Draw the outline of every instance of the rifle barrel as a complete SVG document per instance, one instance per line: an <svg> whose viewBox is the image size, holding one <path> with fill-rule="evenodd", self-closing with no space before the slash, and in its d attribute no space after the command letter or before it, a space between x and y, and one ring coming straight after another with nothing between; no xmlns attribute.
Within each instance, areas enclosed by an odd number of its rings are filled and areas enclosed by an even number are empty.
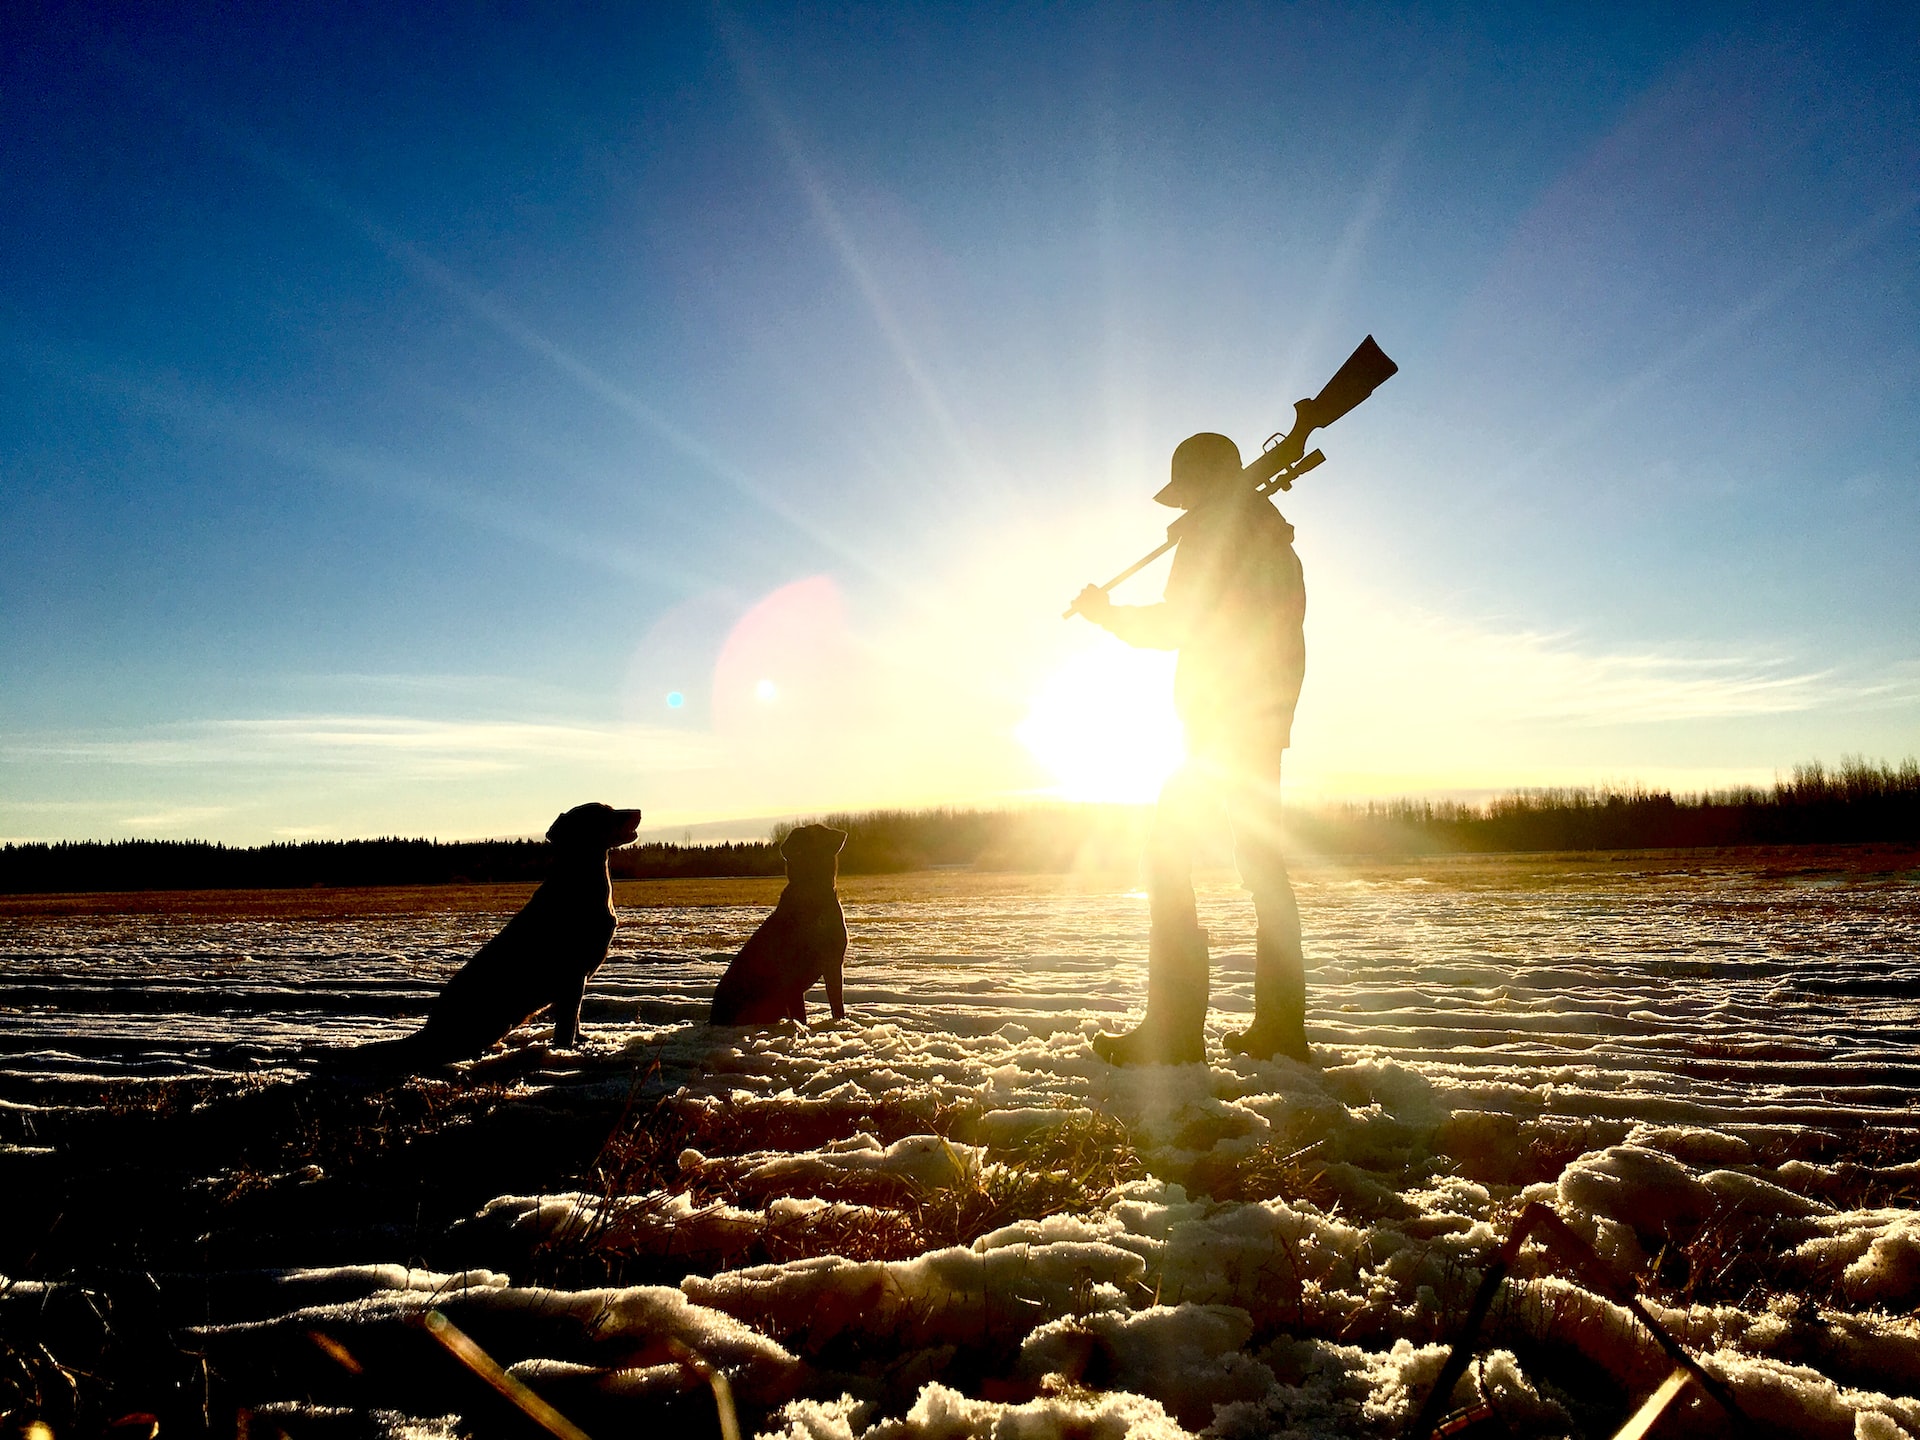
<svg viewBox="0 0 1920 1440"><path fill-rule="evenodd" d="M1316 449L1268 479L1257 484L1255 493L1264 496L1270 495L1274 490L1289 491L1294 480L1324 463L1326 458L1322 450Z"/></svg>

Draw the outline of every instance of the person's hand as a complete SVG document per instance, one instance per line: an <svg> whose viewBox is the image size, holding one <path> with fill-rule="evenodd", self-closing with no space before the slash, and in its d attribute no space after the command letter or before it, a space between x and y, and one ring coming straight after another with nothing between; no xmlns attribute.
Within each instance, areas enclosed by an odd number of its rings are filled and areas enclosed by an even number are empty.
<svg viewBox="0 0 1920 1440"><path fill-rule="evenodd" d="M1088 584L1076 598L1073 609L1095 623L1102 623L1113 607L1107 591L1094 584Z"/></svg>

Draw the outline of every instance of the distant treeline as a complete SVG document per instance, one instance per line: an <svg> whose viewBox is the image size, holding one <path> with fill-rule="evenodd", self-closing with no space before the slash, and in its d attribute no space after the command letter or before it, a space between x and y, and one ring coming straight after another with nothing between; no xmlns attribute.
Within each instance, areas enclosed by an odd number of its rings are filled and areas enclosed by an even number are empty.
<svg viewBox="0 0 1920 1440"><path fill-rule="evenodd" d="M1287 818L1289 844L1296 852L1383 857L1477 852L1599 850L1883 842L1920 844L1920 766L1912 758L1894 766L1849 757L1833 770L1814 762L1771 787L1682 796L1638 789L1552 789L1512 793L1479 805L1411 799L1293 811ZM446 884L536 881L544 876L550 848L539 840L454 842L396 838L286 843L244 849L194 841L67 842L0 846L0 893ZM1136 863L1152 816L1148 807L1083 805L991 810L943 809L828 815L821 820L849 833L840 868L846 874L892 873L939 867L1034 873L1127 868ZM701 845L649 843L613 852L608 863L615 879L778 875L784 825L767 841ZM1208 859L1224 864L1230 857L1223 841Z"/></svg>
<svg viewBox="0 0 1920 1440"><path fill-rule="evenodd" d="M1765 790L1748 788L1677 797L1667 792L1638 789L1545 789L1508 794L1481 805L1406 800L1337 807L1290 817L1291 839L1302 848L1342 854L1409 854L1674 848L1883 842L1920 843L1920 764L1911 758L1893 766L1849 757L1832 771L1815 761Z"/></svg>
<svg viewBox="0 0 1920 1440"><path fill-rule="evenodd" d="M52 893L86 891L391 886L540 881L545 878L552 850L545 841L528 839L462 842L387 838L345 841L307 841L246 848L199 841L132 840L0 846L0 893ZM720 877L781 873L778 850L767 841L698 846L651 844L628 847L609 856L615 878Z"/></svg>

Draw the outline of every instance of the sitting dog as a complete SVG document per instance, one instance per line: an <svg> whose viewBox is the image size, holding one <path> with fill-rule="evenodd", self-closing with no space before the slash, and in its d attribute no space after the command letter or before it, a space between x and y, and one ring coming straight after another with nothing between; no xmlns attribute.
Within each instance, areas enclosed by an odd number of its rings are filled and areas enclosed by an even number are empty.
<svg viewBox="0 0 1920 1440"><path fill-rule="evenodd" d="M363 1046L351 1052L354 1063L416 1068L477 1056L543 1009L551 1011L554 1049L575 1047L585 983L604 961L615 927L606 853L635 839L642 813L590 802L559 815L545 836L555 850L549 876L520 911L455 974L432 1005L422 1029L402 1039Z"/></svg>
<svg viewBox="0 0 1920 1440"><path fill-rule="evenodd" d="M788 879L775 908L728 966L716 989L709 1023L736 1026L766 1025L783 1019L805 1021L804 994L814 983L823 980L833 1018L844 1018L843 971L848 939L843 913L835 888L837 857L847 838L845 832L812 823L792 830L780 847Z"/></svg>

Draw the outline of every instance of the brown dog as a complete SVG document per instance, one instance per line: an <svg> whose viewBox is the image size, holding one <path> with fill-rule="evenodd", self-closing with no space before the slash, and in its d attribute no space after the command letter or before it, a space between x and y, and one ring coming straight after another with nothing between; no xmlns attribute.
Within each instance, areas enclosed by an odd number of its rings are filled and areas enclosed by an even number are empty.
<svg viewBox="0 0 1920 1440"><path fill-rule="evenodd" d="M833 1018L844 1019L843 972L848 940L843 912L835 888L837 857L847 838L845 832L816 824L797 827L780 846L788 879L775 908L732 961L716 988L710 1021L714 1025L765 1025L784 1019L805 1020L804 994L816 981L823 981Z"/></svg>
<svg viewBox="0 0 1920 1440"><path fill-rule="evenodd" d="M478 1055L544 1009L552 1012L554 1049L575 1047L586 979L603 963L616 925L605 853L636 839L641 810L619 810L597 802L581 805L560 815L545 835L555 852L549 876L521 910L456 973L433 1003L422 1029L403 1039L360 1047L351 1053L355 1062L409 1067L439 1064Z"/></svg>

